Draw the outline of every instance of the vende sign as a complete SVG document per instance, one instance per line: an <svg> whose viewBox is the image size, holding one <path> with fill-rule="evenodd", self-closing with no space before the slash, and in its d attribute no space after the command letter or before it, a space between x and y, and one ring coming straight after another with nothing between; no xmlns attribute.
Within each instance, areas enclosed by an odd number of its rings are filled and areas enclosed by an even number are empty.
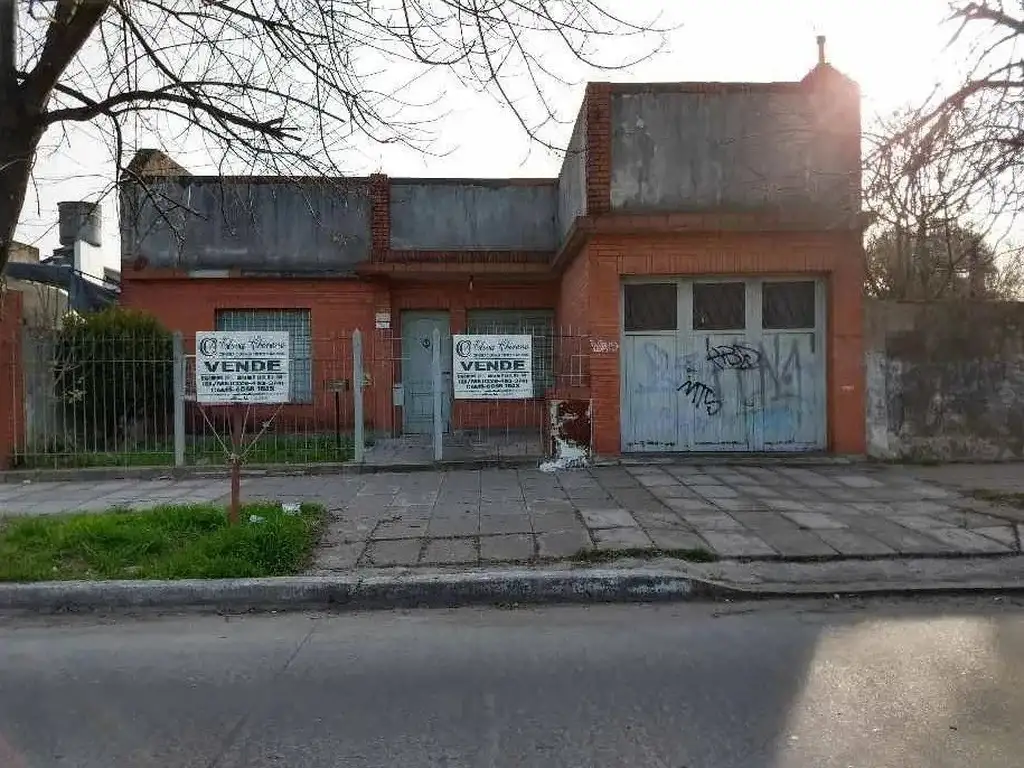
<svg viewBox="0 0 1024 768"><path fill-rule="evenodd" d="M455 399L527 399L533 397L532 363L532 337L528 335L454 335L453 340L453 390Z"/></svg>
<svg viewBox="0 0 1024 768"><path fill-rule="evenodd" d="M276 332L196 332L196 398L198 402L208 404L255 403L284 403L289 401L289 333Z"/></svg>

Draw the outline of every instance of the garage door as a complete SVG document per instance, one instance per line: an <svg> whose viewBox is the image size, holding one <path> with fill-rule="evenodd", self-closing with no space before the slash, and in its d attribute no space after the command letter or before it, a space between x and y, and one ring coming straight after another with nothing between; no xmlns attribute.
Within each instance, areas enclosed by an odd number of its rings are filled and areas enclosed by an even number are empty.
<svg viewBox="0 0 1024 768"><path fill-rule="evenodd" d="M815 279L702 279L625 283L622 292L622 442L624 451L806 451L824 448L826 436L825 405L825 284Z"/></svg>

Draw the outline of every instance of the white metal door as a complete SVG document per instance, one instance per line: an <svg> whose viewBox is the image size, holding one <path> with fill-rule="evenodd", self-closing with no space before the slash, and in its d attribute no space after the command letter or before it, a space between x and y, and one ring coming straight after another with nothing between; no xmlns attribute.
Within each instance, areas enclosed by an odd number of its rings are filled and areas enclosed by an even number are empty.
<svg viewBox="0 0 1024 768"><path fill-rule="evenodd" d="M624 451L802 451L824 448L826 435L825 413L824 290L819 280L780 280L704 278L696 280L668 280L656 283L627 282L623 287L622 404L622 445Z"/></svg>

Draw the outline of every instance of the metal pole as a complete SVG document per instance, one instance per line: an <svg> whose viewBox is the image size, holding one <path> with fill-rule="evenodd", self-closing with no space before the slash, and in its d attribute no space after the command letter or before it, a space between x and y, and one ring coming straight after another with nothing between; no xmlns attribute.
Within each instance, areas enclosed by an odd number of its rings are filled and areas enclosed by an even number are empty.
<svg viewBox="0 0 1024 768"><path fill-rule="evenodd" d="M353 334L353 384L354 406L354 460L359 463L364 460L365 443L364 438L363 365L362 333L357 329Z"/></svg>
<svg viewBox="0 0 1024 768"><path fill-rule="evenodd" d="M173 377L173 423L174 445L174 466L183 467L185 463L185 365L183 336L181 332L174 332L172 339Z"/></svg>
<svg viewBox="0 0 1024 768"><path fill-rule="evenodd" d="M443 429L442 408L442 386L441 363L441 338L439 328L434 328L432 335L432 384L433 406L433 459L438 462L442 460L443 453L442 442Z"/></svg>
<svg viewBox="0 0 1024 768"><path fill-rule="evenodd" d="M231 466L231 495L229 511L229 523L236 526L239 522L240 504L240 471L243 429L243 413L240 405L231 405L230 409L231 413L231 454L230 458Z"/></svg>

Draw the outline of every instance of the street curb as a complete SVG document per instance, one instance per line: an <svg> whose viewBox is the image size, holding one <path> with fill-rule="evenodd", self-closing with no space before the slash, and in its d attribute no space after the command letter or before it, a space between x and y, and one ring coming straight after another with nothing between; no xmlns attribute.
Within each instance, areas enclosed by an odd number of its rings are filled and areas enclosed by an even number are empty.
<svg viewBox="0 0 1024 768"><path fill-rule="evenodd" d="M642 569L617 570L607 569L533 571L528 569L513 569L501 571L357 576L353 575L210 580L136 581L125 580L98 582L77 581L0 584L0 611L51 613L136 609L208 609L230 611L332 609L355 610L404 607L445 607L484 605L676 601L721 596L721 589L677 572Z"/></svg>
<svg viewBox="0 0 1024 768"><path fill-rule="evenodd" d="M856 598L977 595L981 594L1024 595L1024 580L989 578L954 581L901 582L870 580L852 582L736 584L690 575L674 570L644 568L567 569L538 571L525 568L483 571L257 578L252 579L136 581L66 581L0 584L0 613L28 613L43 614L141 610L246 612L251 611L326 610L351 611L402 608L449 608L463 606L490 606L711 601L755 601L777 599Z"/></svg>

